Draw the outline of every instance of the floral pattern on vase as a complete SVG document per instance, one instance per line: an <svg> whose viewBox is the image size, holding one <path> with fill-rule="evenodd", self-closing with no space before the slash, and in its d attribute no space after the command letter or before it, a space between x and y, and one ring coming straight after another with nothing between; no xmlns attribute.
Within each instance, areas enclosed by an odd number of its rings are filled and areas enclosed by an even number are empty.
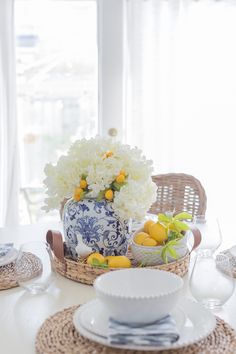
<svg viewBox="0 0 236 354"><path fill-rule="evenodd" d="M127 253L129 234L129 220L121 220L115 213L112 207L112 203L105 200L98 201L94 199L85 199L81 201L77 201L70 199L64 206L63 214L64 234L67 254L76 260L77 256L75 248L79 242L82 242L88 246L91 247L94 252L99 252L105 256L112 255L124 255Z"/></svg>

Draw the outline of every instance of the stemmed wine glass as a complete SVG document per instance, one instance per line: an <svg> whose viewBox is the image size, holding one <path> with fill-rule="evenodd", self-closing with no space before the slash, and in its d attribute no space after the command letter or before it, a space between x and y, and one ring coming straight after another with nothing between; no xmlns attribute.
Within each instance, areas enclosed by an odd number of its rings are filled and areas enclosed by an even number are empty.
<svg viewBox="0 0 236 354"><path fill-rule="evenodd" d="M222 242L222 233L220 225L219 220L218 218L212 218L206 219L204 215L198 215L193 218L193 222L198 229L200 230L202 238L201 243L198 247L198 251L203 249L207 250L211 250L212 253L216 253L215 252L220 246Z"/></svg>

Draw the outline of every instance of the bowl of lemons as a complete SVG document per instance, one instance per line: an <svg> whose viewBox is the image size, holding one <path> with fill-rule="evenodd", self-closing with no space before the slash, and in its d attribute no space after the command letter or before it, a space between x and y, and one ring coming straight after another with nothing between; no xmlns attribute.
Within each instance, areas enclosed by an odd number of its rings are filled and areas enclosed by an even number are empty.
<svg viewBox="0 0 236 354"><path fill-rule="evenodd" d="M143 226L134 232L131 241L131 252L133 257L138 264L142 266L153 266L173 262L185 256L188 252L187 242L189 226L188 223L192 218L191 214L184 212L174 215L171 213L159 213L157 221L153 221L152 219L146 221Z"/></svg>

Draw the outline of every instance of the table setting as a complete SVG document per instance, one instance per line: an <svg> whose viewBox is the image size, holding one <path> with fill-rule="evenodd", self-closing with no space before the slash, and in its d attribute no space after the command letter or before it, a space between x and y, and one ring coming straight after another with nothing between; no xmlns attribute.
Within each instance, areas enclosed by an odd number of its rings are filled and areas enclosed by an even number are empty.
<svg viewBox="0 0 236 354"><path fill-rule="evenodd" d="M236 338L234 330L222 320L216 317L199 303L181 296L182 282L180 277L169 272L147 269L127 269L109 273L99 276L95 282L96 298L79 307L74 307L58 312L46 321L39 330L36 340L36 353L52 352L75 353L92 353L96 352L113 353L146 353L150 352L171 353L219 353L223 352L234 353L236 346ZM153 281L162 281L166 281L164 287L153 287ZM136 288L129 287L123 288L130 280ZM144 280L144 288L138 285Z"/></svg>
<svg viewBox="0 0 236 354"><path fill-rule="evenodd" d="M33 349L37 354L56 353L85 353L180 353L185 354L210 353L236 353L236 323L233 327L219 315L235 295L236 254L235 246L219 250L224 239L219 219L192 214L186 210L161 210L153 214L151 207L155 201L158 187L152 178L152 163L143 156L141 151L111 140L98 138L76 141L67 154L59 159L56 165L49 164L45 167L47 195L45 202L45 211L57 208L61 215L60 228L48 226L39 236L34 238L35 228L27 242L16 244L12 233L12 238L7 237L0 245L0 295L19 290L28 294L30 301L34 299L39 304L51 294L60 294L63 301L56 302L37 324L33 339Z"/></svg>

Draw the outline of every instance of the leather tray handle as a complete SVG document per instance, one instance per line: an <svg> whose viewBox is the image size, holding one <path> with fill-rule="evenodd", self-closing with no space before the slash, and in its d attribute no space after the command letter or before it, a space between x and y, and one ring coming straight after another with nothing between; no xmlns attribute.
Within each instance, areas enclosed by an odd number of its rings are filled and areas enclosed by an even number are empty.
<svg viewBox="0 0 236 354"><path fill-rule="evenodd" d="M64 248L62 235L60 231L52 230L48 230L46 236L46 240L49 244L51 249L56 257L63 262L64 262Z"/></svg>
<svg viewBox="0 0 236 354"><path fill-rule="evenodd" d="M200 245L202 237L201 238L201 234L200 230L193 224L190 224L189 227L190 227L190 231L191 231L194 237L194 241L191 251L190 249L190 254L193 251Z"/></svg>

